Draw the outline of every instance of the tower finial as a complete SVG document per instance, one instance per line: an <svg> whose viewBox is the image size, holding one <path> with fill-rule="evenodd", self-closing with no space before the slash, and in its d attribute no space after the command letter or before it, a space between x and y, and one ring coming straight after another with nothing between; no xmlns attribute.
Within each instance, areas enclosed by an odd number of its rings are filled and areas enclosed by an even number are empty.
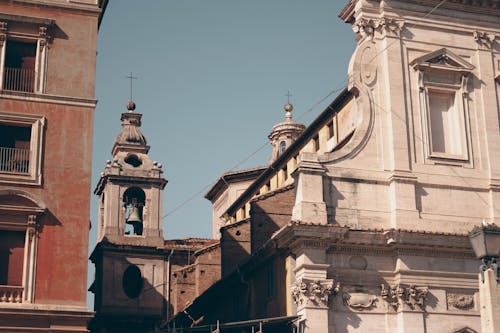
<svg viewBox="0 0 500 333"><path fill-rule="evenodd" d="M293 110L293 106L290 102L290 97L292 96L290 93L290 91L287 91L287 94L284 96L287 96L287 102L284 107L284 109L286 112L286 119L291 121L292 117L291 111Z"/></svg>
<svg viewBox="0 0 500 333"><path fill-rule="evenodd" d="M130 75L127 75L126 78L130 79L130 99L128 103L127 104L127 108L129 112L133 112L135 110L136 106L134 102L133 101L133 81L134 79L138 79L139 78L135 76L134 77L132 72L130 72Z"/></svg>

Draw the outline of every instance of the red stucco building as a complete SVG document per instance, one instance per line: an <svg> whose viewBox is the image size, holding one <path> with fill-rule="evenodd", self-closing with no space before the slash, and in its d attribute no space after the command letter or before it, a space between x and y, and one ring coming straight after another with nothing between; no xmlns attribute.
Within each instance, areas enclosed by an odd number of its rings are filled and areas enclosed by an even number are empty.
<svg viewBox="0 0 500 333"><path fill-rule="evenodd" d="M102 0L60 1L12 1L0 3L0 332L85 332L92 313L86 306L87 258L89 225L93 115L96 103L94 93L97 31L108 1Z"/></svg>

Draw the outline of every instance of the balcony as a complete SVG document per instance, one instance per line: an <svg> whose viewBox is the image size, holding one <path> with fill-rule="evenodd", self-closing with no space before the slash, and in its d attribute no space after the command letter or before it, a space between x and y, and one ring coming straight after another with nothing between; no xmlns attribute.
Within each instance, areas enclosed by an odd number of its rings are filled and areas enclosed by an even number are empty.
<svg viewBox="0 0 500 333"><path fill-rule="evenodd" d="M29 165L30 149L11 148L5 147L0 147L0 172L12 173L17 174L29 174Z"/></svg>
<svg viewBox="0 0 500 333"><path fill-rule="evenodd" d="M36 73L34 69L28 68L13 68L5 67L4 71L3 90L26 92L34 92L35 84Z"/></svg>
<svg viewBox="0 0 500 333"><path fill-rule="evenodd" d="M17 286L12 286L0 285L0 303L22 303L22 301L23 287Z"/></svg>

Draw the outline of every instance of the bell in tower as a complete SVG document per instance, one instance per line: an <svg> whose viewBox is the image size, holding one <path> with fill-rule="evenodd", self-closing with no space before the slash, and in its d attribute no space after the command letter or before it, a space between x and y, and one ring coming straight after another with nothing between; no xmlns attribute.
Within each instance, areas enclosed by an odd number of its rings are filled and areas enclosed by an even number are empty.
<svg viewBox="0 0 500 333"><path fill-rule="evenodd" d="M127 211L126 220L125 235L136 235L141 236L143 232L142 208L144 205L144 192L139 188L129 188L124 195L124 204Z"/></svg>

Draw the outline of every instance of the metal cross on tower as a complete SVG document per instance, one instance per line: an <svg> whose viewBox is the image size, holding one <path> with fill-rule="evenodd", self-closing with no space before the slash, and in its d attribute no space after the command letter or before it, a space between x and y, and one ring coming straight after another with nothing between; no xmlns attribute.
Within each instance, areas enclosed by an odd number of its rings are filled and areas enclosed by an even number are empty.
<svg viewBox="0 0 500 333"><path fill-rule="evenodd" d="M289 105L290 101L290 97L293 95L291 95L289 90L287 90L287 94L285 95L287 98L287 102Z"/></svg>
<svg viewBox="0 0 500 333"><path fill-rule="evenodd" d="M126 78L130 79L130 101L134 100L133 99L133 81L134 79L138 79L139 78L135 76L134 77L132 72L130 72L130 75L127 75Z"/></svg>

